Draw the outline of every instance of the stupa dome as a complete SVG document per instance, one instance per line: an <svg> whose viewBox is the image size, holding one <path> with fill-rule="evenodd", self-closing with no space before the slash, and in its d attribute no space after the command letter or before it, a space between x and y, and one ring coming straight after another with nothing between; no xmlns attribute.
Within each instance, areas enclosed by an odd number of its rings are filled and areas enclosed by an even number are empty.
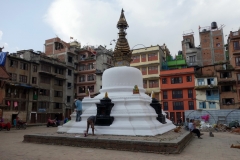
<svg viewBox="0 0 240 160"><path fill-rule="evenodd" d="M123 88L121 87L128 88L133 89L133 88L136 84L139 88L143 88L143 80L141 71L139 69L132 67L124 66L120 66L122 67L115 67L105 70L103 74L102 83L102 87L103 91L105 89L114 87L115 88Z"/></svg>

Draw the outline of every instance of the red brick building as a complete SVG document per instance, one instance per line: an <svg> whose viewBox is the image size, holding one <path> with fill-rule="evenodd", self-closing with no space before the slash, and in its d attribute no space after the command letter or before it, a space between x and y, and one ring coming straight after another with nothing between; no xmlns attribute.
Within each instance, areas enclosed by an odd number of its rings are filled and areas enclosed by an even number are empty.
<svg viewBox="0 0 240 160"><path fill-rule="evenodd" d="M183 120L185 119L184 114L184 110L195 110L196 108L196 98L195 100L196 94L194 88L195 87L194 74L194 68L182 68L184 69L167 70L161 71L160 74L161 97L161 101L163 108L163 109L167 114L168 118L172 120L176 123L178 119L183 118Z"/></svg>

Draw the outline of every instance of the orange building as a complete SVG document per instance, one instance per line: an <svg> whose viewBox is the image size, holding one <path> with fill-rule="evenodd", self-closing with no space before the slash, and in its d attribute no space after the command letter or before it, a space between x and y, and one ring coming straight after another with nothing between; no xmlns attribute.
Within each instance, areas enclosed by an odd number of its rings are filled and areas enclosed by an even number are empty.
<svg viewBox="0 0 240 160"><path fill-rule="evenodd" d="M168 118L172 120L176 123L178 119L182 117L183 121L185 119L184 112L186 110L195 110L196 108L196 94L194 89L195 85L194 74L194 68L181 68L183 69L167 70L161 71L160 74L161 96L161 101L163 108L163 109L166 113Z"/></svg>

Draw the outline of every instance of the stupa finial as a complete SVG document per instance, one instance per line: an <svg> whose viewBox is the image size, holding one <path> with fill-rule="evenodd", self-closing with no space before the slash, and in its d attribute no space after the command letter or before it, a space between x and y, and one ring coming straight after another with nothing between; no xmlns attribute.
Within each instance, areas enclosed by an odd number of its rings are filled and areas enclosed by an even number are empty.
<svg viewBox="0 0 240 160"><path fill-rule="evenodd" d="M125 36L127 35L126 30L129 27L124 14L124 10L122 8L121 14L119 20L117 24L117 28L119 29L119 37L116 44L113 54L113 59L115 67L116 66L130 66L130 62L132 61L131 57L132 55L132 51L131 51L127 40Z"/></svg>
<svg viewBox="0 0 240 160"><path fill-rule="evenodd" d="M103 98L109 98L108 95L107 91L105 94L105 97Z"/></svg>
<svg viewBox="0 0 240 160"><path fill-rule="evenodd" d="M155 98L155 94L152 90L151 98L154 99Z"/></svg>

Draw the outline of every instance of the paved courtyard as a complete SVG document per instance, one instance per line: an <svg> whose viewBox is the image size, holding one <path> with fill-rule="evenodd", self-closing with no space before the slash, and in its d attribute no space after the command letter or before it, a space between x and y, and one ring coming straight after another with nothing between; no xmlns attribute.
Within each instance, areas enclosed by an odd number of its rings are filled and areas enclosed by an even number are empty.
<svg viewBox="0 0 240 160"><path fill-rule="evenodd" d="M74 160L78 159L85 160L97 160L101 159L108 160L147 160L154 160L158 159L165 160L202 160L206 159L213 160L217 159L220 160L240 160L240 149L230 148L231 144L240 144L240 135L238 135L226 132L220 133L221 132L214 133L215 137L209 137L208 133L204 133L203 139L193 138L189 145L184 149L182 153L178 154L174 154L166 155L150 153L133 152L123 151L109 150L90 148L86 148L63 146L50 145L27 143L22 143L24 134L29 134L50 132L54 133L57 129L52 127L48 128L45 126L39 126L37 127L30 127L25 130L19 130L13 129L9 132L5 130L0 131L0 159L3 160L46 160L44 159L53 160Z"/></svg>

